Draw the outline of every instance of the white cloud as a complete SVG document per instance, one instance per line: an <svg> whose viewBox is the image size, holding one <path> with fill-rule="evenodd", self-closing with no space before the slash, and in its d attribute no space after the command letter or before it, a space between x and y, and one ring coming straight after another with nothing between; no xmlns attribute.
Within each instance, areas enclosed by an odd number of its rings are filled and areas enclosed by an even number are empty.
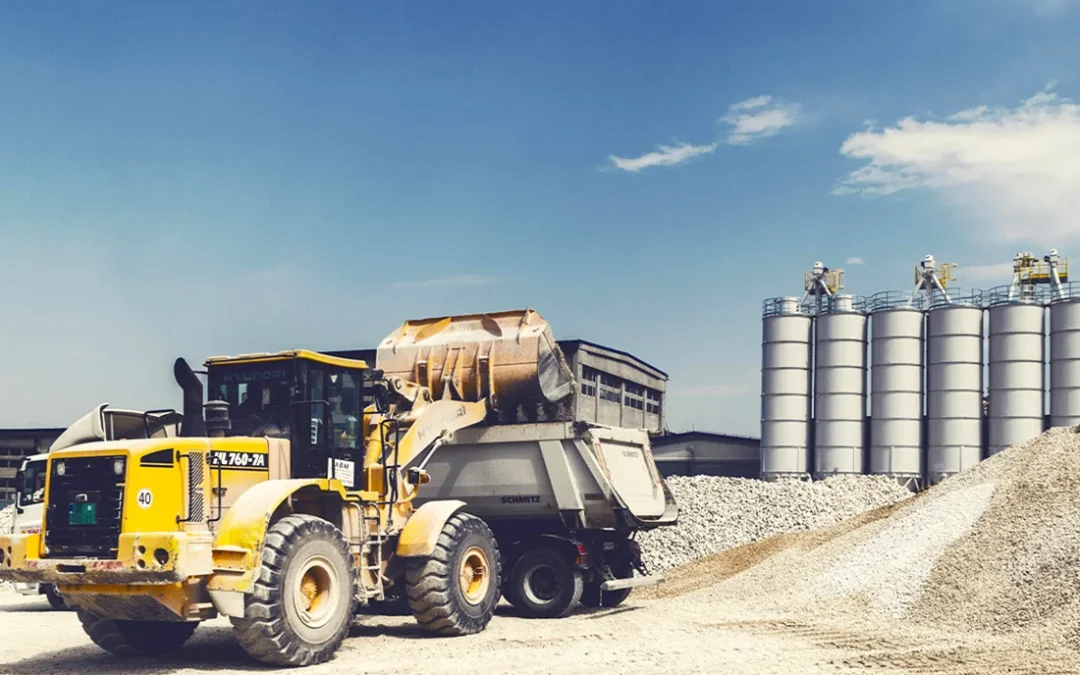
<svg viewBox="0 0 1080 675"><path fill-rule="evenodd" d="M852 256L854 257L848 257L844 264L851 265L865 265L864 259L860 257Z"/></svg>
<svg viewBox="0 0 1080 675"><path fill-rule="evenodd" d="M759 139L774 136L783 129L798 123L801 113L801 105L794 103L775 102L772 96L764 95L745 100L731 105L727 115L720 120L732 126L727 138L728 143L734 145L745 145Z"/></svg>
<svg viewBox="0 0 1080 675"><path fill-rule="evenodd" d="M761 108L769 104L772 99L771 95L763 95L757 97L751 98L741 102L733 104L729 107L729 111L750 110Z"/></svg>
<svg viewBox="0 0 1080 675"><path fill-rule="evenodd" d="M1069 11L1080 5L1076 0L1018 0L1034 10L1036 14L1046 17L1056 16Z"/></svg>
<svg viewBox="0 0 1080 675"><path fill-rule="evenodd" d="M635 158L624 158L613 155L609 157L614 166L624 171L635 173L647 168L655 166L674 166L701 155L710 154L716 149L717 144L705 145L695 145L684 143L679 143L672 146L663 145L659 146L658 150Z"/></svg>
<svg viewBox="0 0 1080 675"><path fill-rule="evenodd" d="M1044 90L1013 109L981 106L958 112L943 121L902 119L894 126L879 130L870 129L853 134L841 145L841 154L867 162L838 183L833 194L887 195L919 187L937 193L955 208L981 225L980 234L1008 241L1026 240L1049 246L1080 239L1080 106Z"/></svg>
<svg viewBox="0 0 1080 675"><path fill-rule="evenodd" d="M394 286L400 288L436 288L457 287L478 286L485 285L491 282L491 278L480 275L472 274L461 274L440 278L436 278L424 280L401 281L395 283Z"/></svg>

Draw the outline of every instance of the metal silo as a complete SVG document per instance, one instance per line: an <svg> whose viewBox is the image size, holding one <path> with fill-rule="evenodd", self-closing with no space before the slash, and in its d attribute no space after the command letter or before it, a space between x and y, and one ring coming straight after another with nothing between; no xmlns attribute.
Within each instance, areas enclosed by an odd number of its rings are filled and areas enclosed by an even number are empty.
<svg viewBox="0 0 1080 675"><path fill-rule="evenodd" d="M866 404L866 361L867 317L861 310L862 306L850 296L835 296L830 299L827 311L815 317L814 477L824 477L835 474L860 474L864 472L863 457Z"/></svg>
<svg viewBox="0 0 1080 675"><path fill-rule="evenodd" d="M923 477L923 392L925 316L920 303L914 305L908 296L893 292L883 292L872 297L869 304L871 327L871 415L869 473L893 477L902 484L917 487Z"/></svg>
<svg viewBox="0 0 1080 675"><path fill-rule="evenodd" d="M804 477L809 475L810 383L811 343L811 317L800 310L798 298L784 297L765 300L763 315L762 403L761 426L761 472L763 478Z"/></svg>
<svg viewBox="0 0 1080 675"><path fill-rule="evenodd" d="M983 316L981 292L952 290L950 301L939 295L933 296L927 318L926 362L927 366L927 477L930 484L975 465L981 460L983 405L982 401L983 383L982 358L983 348Z"/></svg>
<svg viewBox="0 0 1080 675"><path fill-rule="evenodd" d="M1062 287L1058 297L1054 299L1050 307L1050 403L1051 427L1080 425L1080 287L1074 289L1071 283Z"/></svg>
<svg viewBox="0 0 1080 675"><path fill-rule="evenodd" d="M989 313L989 415L988 454L995 454L1015 444L1039 436L1044 429L1045 309L1035 294L1012 294L1008 285L990 290Z"/></svg>

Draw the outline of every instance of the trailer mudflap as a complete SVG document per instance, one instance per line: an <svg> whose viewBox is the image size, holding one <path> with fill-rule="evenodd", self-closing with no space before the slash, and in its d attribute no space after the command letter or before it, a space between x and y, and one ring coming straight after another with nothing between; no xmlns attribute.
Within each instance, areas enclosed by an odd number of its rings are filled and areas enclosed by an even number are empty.
<svg viewBox="0 0 1080 675"><path fill-rule="evenodd" d="M607 592L646 586L657 585L662 583L666 580L661 574L656 576L634 577L630 578L609 580L602 583L600 587L602 591Z"/></svg>

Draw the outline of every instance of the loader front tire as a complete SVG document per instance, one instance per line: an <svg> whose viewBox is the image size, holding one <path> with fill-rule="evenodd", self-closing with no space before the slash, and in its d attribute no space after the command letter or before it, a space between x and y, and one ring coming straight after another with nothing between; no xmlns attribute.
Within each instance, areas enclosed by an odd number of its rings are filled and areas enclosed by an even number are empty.
<svg viewBox="0 0 1080 675"><path fill-rule="evenodd" d="M450 518L444 526L434 550L429 557L407 559L405 580L409 606L418 623L428 631L445 636L459 636L477 633L483 630L491 620L500 596L500 558L493 534L484 521L470 514L458 513Z"/></svg>
<svg viewBox="0 0 1080 675"><path fill-rule="evenodd" d="M78 608L77 614L85 632L97 646L115 655L124 657L141 656L159 656L179 650L193 634L199 622L166 622L115 620L102 617Z"/></svg>
<svg viewBox="0 0 1080 675"><path fill-rule="evenodd" d="M259 573L252 593L246 597L245 617L231 619L238 642L252 658L265 664L280 666L308 666L328 661L338 649L349 629L355 609L355 572L348 546L341 532L330 522L311 515L294 514L284 517L272 526L266 535Z"/></svg>

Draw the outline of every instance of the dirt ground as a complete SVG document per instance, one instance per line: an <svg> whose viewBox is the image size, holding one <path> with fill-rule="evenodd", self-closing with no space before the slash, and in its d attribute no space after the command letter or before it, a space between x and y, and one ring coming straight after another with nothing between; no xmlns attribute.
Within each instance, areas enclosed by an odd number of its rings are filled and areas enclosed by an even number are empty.
<svg viewBox="0 0 1080 675"><path fill-rule="evenodd" d="M519 619L506 605L483 634L460 638L427 637L409 618L361 616L334 661L304 670L313 673L588 673L723 673L728 674L873 672L959 675L967 673L1076 673L1080 668L1075 653L1019 647L1004 640L955 635L911 633L898 626L851 625L835 619L770 615L726 601L712 587L674 597L655 599L630 599L623 608L583 611L562 620ZM14 675L141 675L214 671L225 674L265 669L251 661L233 640L228 623L221 619L202 625L182 651L166 659L119 659L97 649L84 635L73 612L52 612L43 598L28 598L0 591L0 673Z"/></svg>

